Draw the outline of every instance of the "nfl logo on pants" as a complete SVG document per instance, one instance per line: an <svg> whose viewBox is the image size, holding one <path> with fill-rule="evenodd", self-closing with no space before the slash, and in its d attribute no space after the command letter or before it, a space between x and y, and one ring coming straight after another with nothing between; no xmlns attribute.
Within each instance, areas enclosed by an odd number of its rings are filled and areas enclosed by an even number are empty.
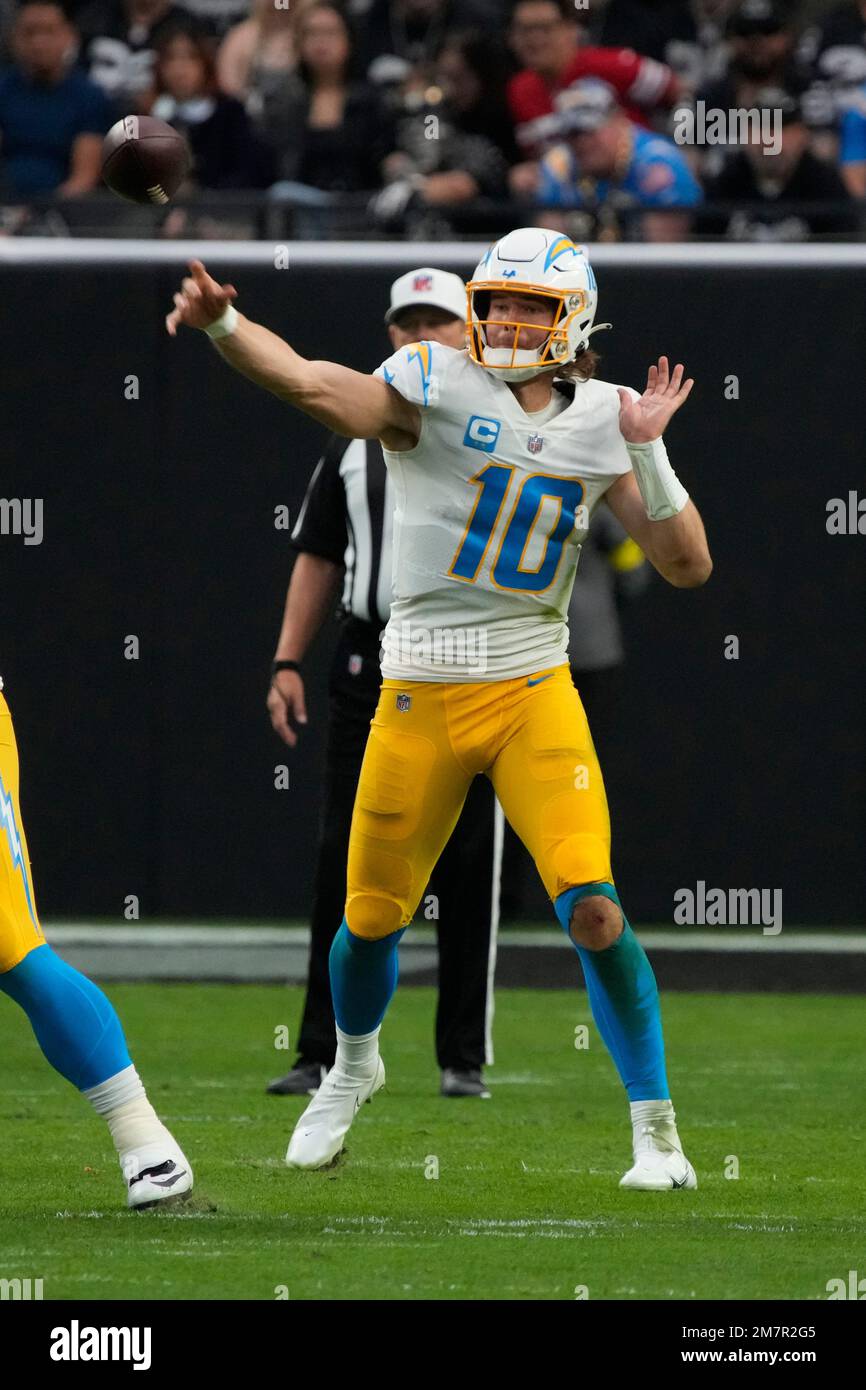
<svg viewBox="0 0 866 1390"><path fill-rule="evenodd" d="M544 440L542 436L538 434L533 434L528 437L527 444L528 451L533 454L539 454L543 446Z"/></svg>
<svg viewBox="0 0 866 1390"><path fill-rule="evenodd" d="M397 695L396 700L396 707L398 711L405 712L409 710L411 703L411 698L408 694L402 693Z"/></svg>

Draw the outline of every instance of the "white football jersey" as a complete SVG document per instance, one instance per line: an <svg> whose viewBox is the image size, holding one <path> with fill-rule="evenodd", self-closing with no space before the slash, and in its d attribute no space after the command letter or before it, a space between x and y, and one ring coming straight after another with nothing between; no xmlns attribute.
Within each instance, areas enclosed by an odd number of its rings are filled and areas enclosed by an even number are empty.
<svg viewBox="0 0 866 1390"><path fill-rule="evenodd" d="M618 424L620 402L614 384L593 380L576 383L571 402L551 419L546 411L534 418L522 409L509 387L470 359L465 351L423 341L397 350L375 373L421 410L421 436L409 452L383 451L394 489L392 605L383 643L382 674L396 679L468 682L516 677L567 662L567 611L580 549L591 514L609 486L632 467Z"/></svg>

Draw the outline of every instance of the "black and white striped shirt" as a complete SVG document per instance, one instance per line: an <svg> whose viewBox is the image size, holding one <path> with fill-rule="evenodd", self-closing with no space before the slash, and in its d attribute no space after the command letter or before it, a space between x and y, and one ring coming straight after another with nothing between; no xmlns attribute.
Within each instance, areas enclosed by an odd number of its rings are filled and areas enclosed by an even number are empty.
<svg viewBox="0 0 866 1390"><path fill-rule="evenodd" d="M314 471L291 537L295 550L316 555L346 566L342 602L345 613L382 629L388 619L391 601L393 490L387 474L380 444L375 440L347 439L332 435Z"/></svg>

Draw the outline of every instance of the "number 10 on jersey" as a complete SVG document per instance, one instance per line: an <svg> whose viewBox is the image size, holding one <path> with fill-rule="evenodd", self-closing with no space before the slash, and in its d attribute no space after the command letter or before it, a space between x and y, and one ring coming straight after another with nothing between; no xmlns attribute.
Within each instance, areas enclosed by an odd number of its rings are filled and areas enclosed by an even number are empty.
<svg viewBox="0 0 866 1390"><path fill-rule="evenodd" d="M492 582L499 588L541 593L551 585L557 571L565 540L575 526L575 515L584 495L584 486L578 479L565 479L543 474L530 474L522 478L508 519L502 531L496 556L491 569ZM474 583L501 517L514 472L512 467L490 463L470 480L479 490L466 530L449 569L449 574L465 582ZM557 504L556 518L544 537L543 553L536 568L524 568L524 559L546 498L553 498Z"/></svg>

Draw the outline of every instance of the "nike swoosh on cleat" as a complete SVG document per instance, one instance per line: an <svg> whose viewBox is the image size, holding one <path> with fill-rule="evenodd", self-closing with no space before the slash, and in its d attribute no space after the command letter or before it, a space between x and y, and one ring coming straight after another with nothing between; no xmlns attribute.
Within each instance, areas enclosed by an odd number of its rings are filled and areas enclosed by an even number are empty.
<svg viewBox="0 0 866 1390"><path fill-rule="evenodd" d="M174 1160L169 1159L161 1164L146 1168L128 1181L130 1190L136 1183L148 1178L158 1186L170 1186L180 1178L187 1170L178 1171L170 1181L162 1182L156 1182L158 1175L173 1173L176 1167Z"/></svg>
<svg viewBox="0 0 866 1390"><path fill-rule="evenodd" d="M547 675L534 679L527 679L527 686L532 687L537 685L551 678L552 673L548 673Z"/></svg>
<svg viewBox="0 0 866 1390"><path fill-rule="evenodd" d="M152 1184L159 1187L170 1188L181 1178L186 1174L186 1170L182 1170L170 1178L165 1180L156 1180L152 1179Z"/></svg>

